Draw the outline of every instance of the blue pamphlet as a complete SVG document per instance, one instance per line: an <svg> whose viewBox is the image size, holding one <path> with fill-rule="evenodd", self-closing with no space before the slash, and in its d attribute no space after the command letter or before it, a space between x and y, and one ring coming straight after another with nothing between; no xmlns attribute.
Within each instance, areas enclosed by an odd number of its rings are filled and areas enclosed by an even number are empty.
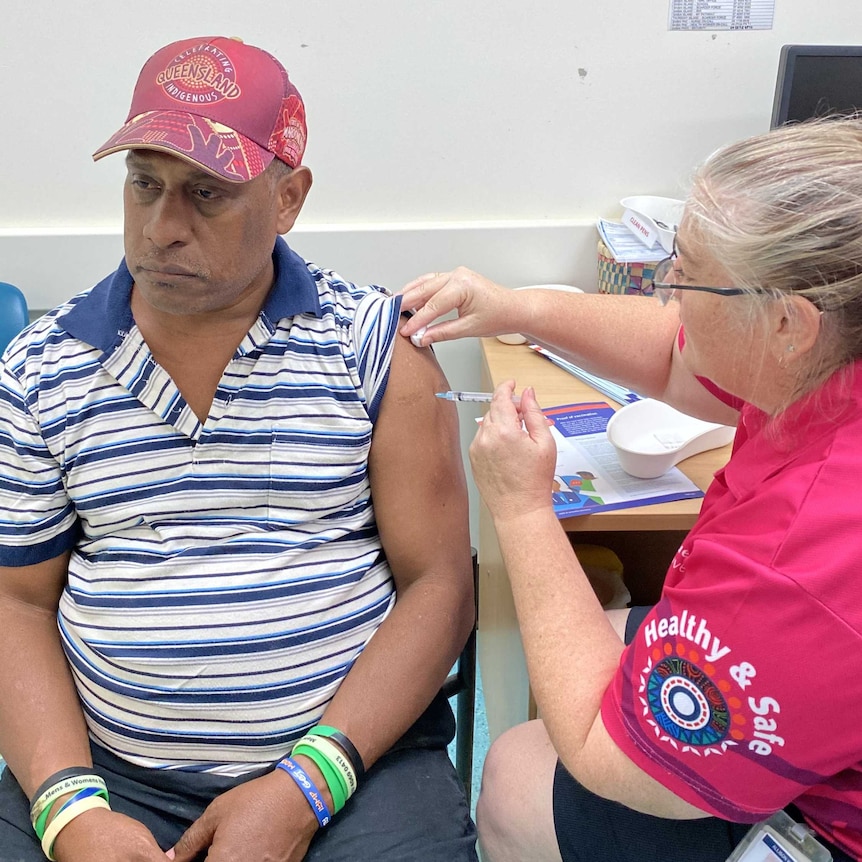
<svg viewBox="0 0 862 862"><path fill-rule="evenodd" d="M705 494L675 466L661 477L651 479L635 478L624 471L619 463L616 451L606 436L607 423L615 410L605 402L587 402L547 408L542 412L552 421L551 432L557 445L557 456L552 497L555 513L561 518L676 500L701 498Z"/></svg>

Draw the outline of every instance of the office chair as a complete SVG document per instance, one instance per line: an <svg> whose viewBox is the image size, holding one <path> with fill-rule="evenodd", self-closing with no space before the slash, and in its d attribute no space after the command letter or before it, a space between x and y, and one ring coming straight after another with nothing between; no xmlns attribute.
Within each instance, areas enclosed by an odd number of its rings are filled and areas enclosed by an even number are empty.
<svg viewBox="0 0 862 862"><path fill-rule="evenodd" d="M29 323L29 314L26 299L21 291L12 284L0 282L0 353L4 350L13 337Z"/></svg>
<svg viewBox="0 0 862 862"><path fill-rule="evenodd" d="M26 326L29 321L29 314L26 299L21 291L13 285L0 281L0 354L4 350L13 337ZM5 770L5 762L0 755L0 775Z"/></svg>
<svg viewBox="0 0 862 862"><path fill-rule="evenodd" d="M456 667L447 678L442 687L442 691L447 698L456 697L456 709L455 766L460 779L464 785L468 807L471 803L474 724L476 695L476 637L478 614L478 565L476 549L472 549L472 559L475 608L474 625L469 637L459 657Z"/></svg>

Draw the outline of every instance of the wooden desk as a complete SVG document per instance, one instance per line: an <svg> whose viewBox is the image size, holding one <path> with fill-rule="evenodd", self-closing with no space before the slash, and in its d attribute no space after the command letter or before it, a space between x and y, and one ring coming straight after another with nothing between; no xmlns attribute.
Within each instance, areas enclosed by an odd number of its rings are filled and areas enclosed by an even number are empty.
<svg viewBox="0 0 862 862"><path fill-rule="evenodd" d="M490 738L495 739L501 732L531 717L530 694L525 661L510 586L502 561L496 534L485 506L480 509L479 542L479 610L478 651ZM657 600L665 573L677 548L697 517L701 503L700 499L671 502L568 518L560 522L575 542L600 544L612 548L623 562L626 582L634 604L651 604ZM493 338L482 339L482 387L488 392L505 379L516 379L519 389L532 384L543 406L607 399L590 387L523 345L505 345ZM730 445L692 457L677 466L703 490L730 456Z"/></svg>

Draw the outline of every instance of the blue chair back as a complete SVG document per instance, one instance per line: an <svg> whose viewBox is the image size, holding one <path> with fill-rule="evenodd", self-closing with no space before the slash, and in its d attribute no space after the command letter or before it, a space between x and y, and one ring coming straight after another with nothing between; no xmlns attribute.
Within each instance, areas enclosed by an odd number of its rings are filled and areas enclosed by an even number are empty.
<svg viewBox="0 0 862 862"><path fill-rule="evenodd" d="M29 323L29 314L25 295L16 287L10 283L0 282L0 353L4 350L13 337Z"/></svg>

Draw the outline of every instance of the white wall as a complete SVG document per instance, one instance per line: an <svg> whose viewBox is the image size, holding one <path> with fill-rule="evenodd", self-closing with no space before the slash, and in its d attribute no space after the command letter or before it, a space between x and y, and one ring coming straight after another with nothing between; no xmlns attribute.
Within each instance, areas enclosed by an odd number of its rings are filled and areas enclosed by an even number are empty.
<svg viewBox="0 0 862 862"><path fill-rule="evenodd" d="M396 287L417 273L467 264L511 285L562 281L594 287L594 218L619 215L618 199L628 193L683 194L690 168L723 142L768 128L779 50L783 43L841 43L862 41L862 4L857 0L778 0L772 32L667 32L667 0L618 0L614 4L579 0L443 0L422 4L406 0L210 1L168 0L13 3L5 0L0 39L0 279L18 282L36 309L60 301L114 267L120 254L122 157L114 156L94 165L89 154L123 123L138 70L150 53L171 40L203 34L237 35L280 56L306 100L309 124L307 157L317 179L292 243L300 252L356 281L371 280ZM453 385L474 389L478 382L478 350L473 343L441 348L440 356ZM464 440L472 436L472 422L465 421Z"/></svg>
<svg viewBox="0 0 862 862"><path fill-rule="evenodd" d="M0 32L0 115L3 123L0 226L104 226L118 223L121 156L93 167L88 156L123 120L139 67L152 51L173 39L207 33L238 35L279 55L307 101L310 131L307 161L319 178L305 215L306 224L591 217L613 211L622 194L677 192L693 164L723 141L767 128L779 48L783 42L841 42L862 40L862 5L856 0L777 0L774 30L743 32L667 32L667 0L619 0L610 4L579 0L440 0L422 4L406 0L293 0L212 0L205 4L183 0L90 0L82 5L53 0L32 3L5 1Z"/></svg>

